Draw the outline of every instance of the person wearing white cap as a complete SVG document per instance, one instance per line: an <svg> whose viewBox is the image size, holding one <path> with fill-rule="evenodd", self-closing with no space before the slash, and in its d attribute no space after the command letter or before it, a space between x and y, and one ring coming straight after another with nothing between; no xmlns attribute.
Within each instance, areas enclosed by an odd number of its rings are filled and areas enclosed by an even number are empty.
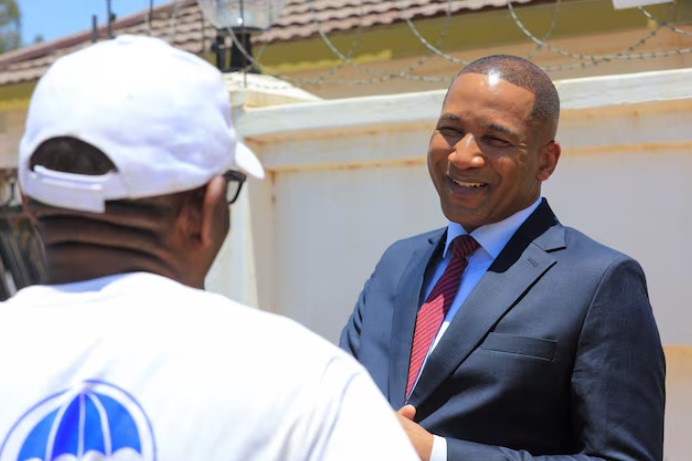
<svg viewBox="0 0 692 461"><path fill-rule="evenodd" d="M329 343L290 320L254 309L202 290L205 277L229 229L229 204L236 200L247 174L261 179L264 173L258 158L236 141L227 94L220 73L205 61L155 38L122 36L67 55L54 63L38 84L31 101L19 155L19 178L27 211L37 222L45 243L46 284L26 287L0 307L0 461L69 459L156 460L413 460L418 458L390 408L361 366Z"/></svg>

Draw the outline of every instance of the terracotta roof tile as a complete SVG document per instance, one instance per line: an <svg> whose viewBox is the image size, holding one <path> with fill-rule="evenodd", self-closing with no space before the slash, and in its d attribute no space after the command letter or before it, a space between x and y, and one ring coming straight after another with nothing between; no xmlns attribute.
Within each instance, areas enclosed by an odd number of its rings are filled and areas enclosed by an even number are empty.
<svg viewBox="0 0 692 461"><path fill-rule="evenodd" d="M465 11L474 11L486 8L506 7L507 0L314 0L291 0L287 5L282 15L269 30L258 36L255 40L261 43L268 43L306 37L322 32L326 33L380 25L387 25L408 19L441 16L450 13L455 14ZM515 0L515 3L531 3L537 0Z"/></svg>
<svg viewBox="0 0 692 461"><path fill-rule="evenodd" d="M309 37L321 32L327 33L391 24L409 18L433 17L447 14L448 9L453 14L485 8L505 7L507 0L289 0L282 14L270 29L254 38L257 43L269 43ZM167 40L180 48L199 54L208 51L216 34L214 28L204 21L196 0L177 0L155 8L150 21L148 10L119 19L112 24L113 34L150 34ZM86 31L56 40L20 49L0 55L0 85L34 80L40 77L51 63L61 56L89 45L92 40L92 31ZM107 29L103 25L99 30L99 38L105 38ZM513 0L518 3L538 2L542 0Z"/></svg>

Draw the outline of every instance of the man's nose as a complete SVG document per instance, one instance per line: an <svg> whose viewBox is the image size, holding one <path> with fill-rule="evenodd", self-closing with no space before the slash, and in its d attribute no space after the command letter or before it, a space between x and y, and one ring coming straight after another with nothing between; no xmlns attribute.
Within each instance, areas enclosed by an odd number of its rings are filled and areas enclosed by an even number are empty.
<svg viewBox="0 0 692 461"><path fill-rule="evenodd" d="M466 133L464 137L459 140L455 145L453 150L449 156L449 160L457 169L476 168L483 166L485 162L484 161L483 154L473 134L471 133Z"/></svg>

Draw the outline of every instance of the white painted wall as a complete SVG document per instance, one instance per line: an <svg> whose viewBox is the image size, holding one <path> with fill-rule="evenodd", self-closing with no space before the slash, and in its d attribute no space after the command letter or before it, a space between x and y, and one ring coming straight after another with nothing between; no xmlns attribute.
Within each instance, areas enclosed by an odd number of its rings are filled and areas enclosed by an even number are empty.
<svg viewBox="0 0 692 461"><path fill-rule="evenodd" d="M318 102L249 110L238 115L238 130L260 156L269 174L266 181L251 181L241 203L233 209L233 232L209 279L209 288L253 305L292 317L335 342L353 307L360 290L386 246L397 239L446 225L424 163L428 140L441 106L443 90L422 93ZM558 136L563 146L563 156L555 174L546 184L544 192L562 222L639 259L647 275L652 303L666 349L668 362L667 461L686 461L692 451L692 439L687 435L692 425L692 314L688 262L692 260L692 181L692 69L562 81L557 84L564 110Z"/></svg>

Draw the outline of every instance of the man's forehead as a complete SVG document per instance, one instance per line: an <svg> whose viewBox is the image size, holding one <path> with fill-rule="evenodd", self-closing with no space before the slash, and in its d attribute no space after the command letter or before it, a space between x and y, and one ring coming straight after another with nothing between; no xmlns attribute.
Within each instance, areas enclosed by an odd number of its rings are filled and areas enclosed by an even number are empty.
<svg viewBox="0 0 692 461"><path fill-rule="evenodd" d="M560 109L559 95L550 77L537 66L526 60L517 57L501 55L497 55L479 59L470 64L460 71L450 87L445 98L445 103L452 93L455 93L462 88L462 84L475 81L483 81L486 88L500 87L504 90L513 87L517 90L512 97L527 91L533 98L531 115L535 122L550 124L553 137L557 129Z"/></svg>
<svg viewBox="0 0 692 461"><path fill-rule="evenodd" d="M496 74L484 74L468 73L458 77L450 88L443 102L442 113L459 115L466 111L510 111L514 113L528 115L532 110L535 103L536 95L530 90L514 84L501 78Z"/></svg>
<svg viewBox="0 0 692 461"><path fill-rule="evenodd" d="M502 70L492 70L488 72L477 72L471 71L458 75L452 83L448 92L460 90L469 85L476 87L478 89L486 89L490 91L495 91L499 92L507 90L513 90L523 92L528 92L535 97L535 90L510 78L505 78L508 76L500 71Z"/></svg>

